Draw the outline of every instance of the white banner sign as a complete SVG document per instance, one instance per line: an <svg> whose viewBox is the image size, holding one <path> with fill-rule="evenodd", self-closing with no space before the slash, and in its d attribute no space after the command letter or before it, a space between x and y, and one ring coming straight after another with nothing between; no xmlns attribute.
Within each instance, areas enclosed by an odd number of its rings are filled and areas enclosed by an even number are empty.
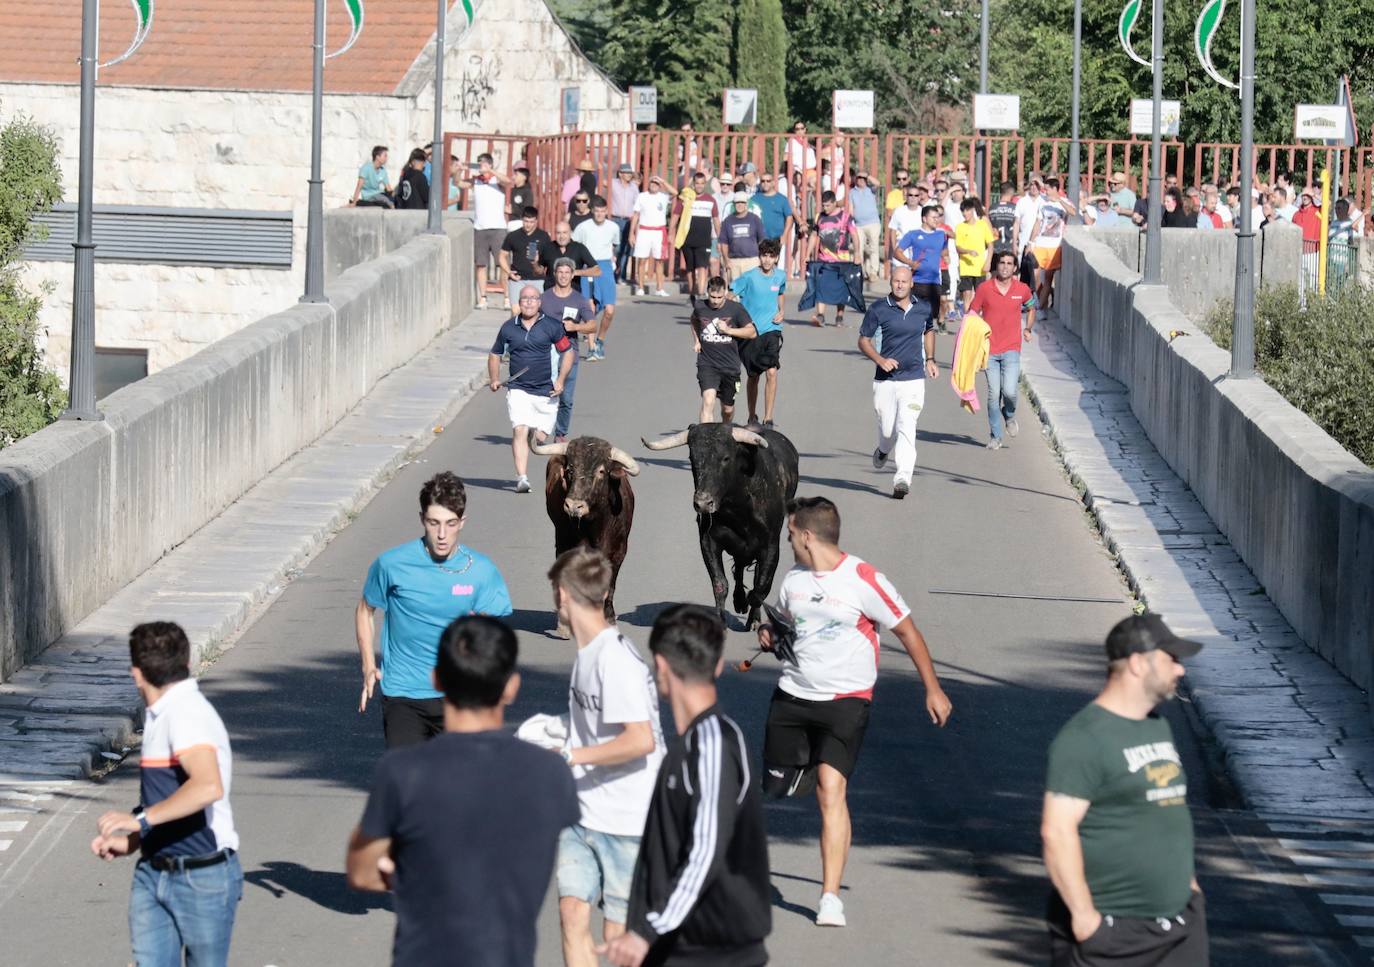
<svg viewBox="0 0 1374 967"><path fill-rule="evenodd" d="M1348 124L1349 111L1345 105L1329 105L1297 104L1295 114L1295 140L1325 140L1343 142L1349 137Z"/></svg>
<svg viewBox="0 0 1374 967"><path fill-rule="evenodd" d="M974 128L981 130L1019 130L1019 95L974 94Z"/></svg>
<svg viewBox="0 0 1374 967"><path fill-rule="evenodd" d="M870 90L837 90L833 92L832 109L834 128L870 129L874 127L874 92Z"/></svg>
<svg viewBox="0 0 1374 967"><path fill-rule="evenodd" d="M1131 99L1130 134L1135 135L1151 136L1153 132L1153 103L1151 99ZM1176 100L1161 100L1161 137L1178 138L1181 114L1181 102Z"/></svg>
<svg viewBox="0 0 1374 967"><path fill-rule="evenodd" d="M633 86L628 89L631 103L631 119L633 124L657 124L657 91L655 87L649 86Z"/></svg>
<svg viewBox="0 0 1374 967"><path fill-rule="evenodd" d="M757 124L757 105L758 93L756 89L725 89L723 100L723 121L725 125L736 125L749 126Z"/></svg>
<svg viewBox="0 0 1374 967"><path fill-rule="evenodd" d="M561 122L564 127L577 127L580 117L580 88L576 87L562 88L561 105Z"/></svg>

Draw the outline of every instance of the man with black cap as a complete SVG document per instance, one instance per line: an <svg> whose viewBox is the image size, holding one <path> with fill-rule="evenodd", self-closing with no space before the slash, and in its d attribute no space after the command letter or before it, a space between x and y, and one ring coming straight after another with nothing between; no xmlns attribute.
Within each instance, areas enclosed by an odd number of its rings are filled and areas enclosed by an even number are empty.
<svg viewBox="0 0 1374 967"><path fill-rule="evenodd" d="M1062 728L1050 748L1041 830L1045 863L1054 887L1048 911L1052 967L1089 967L1106 963L1122 967L1205 967L1209 962L1204 900L1194 873L1193 827L1187 801L1187 782L1169 723L1155 712L1156 705L1173 698L1185 670L1179 661L1197 654L1202 644L1176 637L1156 614L1124 618L1105 639L1109 678L1101 693Z"/></svg>

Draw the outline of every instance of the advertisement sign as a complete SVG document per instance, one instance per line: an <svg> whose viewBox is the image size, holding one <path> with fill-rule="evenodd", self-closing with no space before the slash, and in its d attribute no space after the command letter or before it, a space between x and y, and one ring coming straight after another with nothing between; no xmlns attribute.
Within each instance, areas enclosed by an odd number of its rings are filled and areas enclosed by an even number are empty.
<svg viewBox="0 0 1374 967"><path fill-rule="evenodd" d="M565 127L575 127L579 124L580 112L580 87L568 87L562 89L561 104L561 124Z"/></svg>
<svg viewBox="0 0 1374 967"><path fill-rule="evenodd" d="M870 90L835 90L833 94L832 106L833 128L847 128L868 130L874 127L874 92Z"/></svg>
<svg viewBox="0 0 1374 967"><path fill-rule="evenodd" d="M631 106L631 123L636 124L657 124L657 91L655 87L649 86L632 86L628 89Z"/></svg>
<svg viewBox="0 0 1374 967"><path fill-rule="evenodd" d="M1153 131L1153 107L1151 99L1132 99L1130 115L1130 134L1135 135L1151 136ZM1178 138L1181 113L1181 102L1174 100L1161 100L1161 137Z"/></svg>
<svg viewBox="0 0 1374 967"><path fill-rule="evenodd" d="M1349 137L1348 121L1349 117L1349 107L1340 104L1328 105L1298 104L1295 110L1295 140L1313 140L1332 141L1343 145Z"/></svg>
<svg viewBox="0 0 1374 967"><path fill-rule="evenodd" d="M1019 95L974 94L974 128L980 130L1019 130Z"/></svg>
<svg viewBox="0 0 1374 967"><path fill-rule="evenodd" d="M757 124L757 107L758 93L756 89L728 89L724 90L723 105L723 121L725 125L753 126Z"/></svg>

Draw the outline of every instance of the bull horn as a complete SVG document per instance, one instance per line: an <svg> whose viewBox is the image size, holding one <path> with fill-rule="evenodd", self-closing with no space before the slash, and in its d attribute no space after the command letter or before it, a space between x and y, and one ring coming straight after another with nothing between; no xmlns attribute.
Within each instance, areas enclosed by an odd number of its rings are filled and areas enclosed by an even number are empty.
<svg viewBox="0 0 1374 967"><path fill-rule="evenodd" d="M611 447L610 456L611 460L621 465L630 476L638 476L640 469L636 461L624 451L614 446Z"/></svg>
<svg viewBox="0 0 1374 967"><path fill-rule="evenodd" d="M557 442L550 444L541 444L537 442L532 432L529 441L529 446L531 451L537 455L549 457L565 456L568 446L567 442Z"/></svg>
<svg viewBox="0 0 1374 967"><path fill-rule="evenodd" d="M652 450L659 451L685 445L688 441L689 430L682 430L677 433L661 438L653 443L642 437L640 438L643 445Z"/></svg>
<svg viewBox="0 0 1374 967"><path fill-rule="evenodd" d="M757 433L740 427L732 427L732 437L737 442L749 445L765 448L769 447L767 440Z"/></svg>

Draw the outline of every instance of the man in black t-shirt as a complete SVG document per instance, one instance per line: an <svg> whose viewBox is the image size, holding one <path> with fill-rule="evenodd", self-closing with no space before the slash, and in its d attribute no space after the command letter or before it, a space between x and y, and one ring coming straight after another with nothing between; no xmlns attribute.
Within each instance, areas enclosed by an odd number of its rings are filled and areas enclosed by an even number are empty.
<svg viewBox="0 0 1374 967"><path fill-rule="evenodd" d="M516 230L523 217L524 209L536 206L536 198L533 185L529 182L529 172L522 162L513 170L513 182L508 195L507 217L509 226L512 231Z"/></svg>
<svg viewBox="0 0 1374 967"><path fill-rule="evenodd" d="M999 190L999 200L988 210L987 217L998 236L994 243L994 251L1015 251L1014 225L1016 219L1015 186L1010 181L1001 183Z"/></svg>
<svg viewBox="0 0 1374 967"><path fill-rule="evenodd" d="M503 241L499 257L501 268L507 279L508 299L512 306L518 305L518 292L526 283L542 289L544 284L536 264L541 247L551 242L549 235L537 226L538 209L531 204L521 208L521 227L510 232Z"/></svg>
<svg viewBox="0 0 1374 967"><path fill-rule="evenodd" d="M424 148L416 148L410 153L407 165L398 181L395 198L395 207L399 209L424 210L428 208L430 185L424 174L426 159Z"/></svg>
<svg viewBox="0 0 1374 967"><path fill-rule="evenodd" d="M693 177L691 188L684 188L675 202L672 211L668 236L674 247L681 250L688 279L690 297L694 304L705 293L710 269L710 252L712 241L720 235L720 211L714 197L709 194L709 182L705 173L698 171ZM686 230L679 228L685 218L687 222Z"/></svg>
<svg viewBox="0 0 1374 967"><path fill-rule="evenodd" d="M715 422L715 402L720 399L722 422L731 423L741 366L740 346L742 341L754 338L757 332L748 313L739 303L727 299L727 284L721 276L714 276L707 282L706 299L696 307L691 318L691 328L697 356L697 377L702 400L699 423Z"/></svg>
<svg viewBox="0 0 1374 967"><path fill-rule="evenodd" d="M392 964L419 967L465 964L533 965L536 945L535 925L553 870L559 833L579 820L579 807L572 773L556 753L526 743L503 730L504 708L514 702L519 688L516 636L506 625L488 616L468 616L451 623L440 638L434 684L444 693L445 732L426 743L392 750L381 759L361 822L351 836L347 856L347 880L354 889L394 893L397 921Z"/></svg>
<svg viewBox="0 0 1374 967"><path fill-rule="evenodd" d="M538 253L538 270L544 273L544 288L552 288L556 281L554 275L554 265L561 258L570 258L574 263L574 279L585 277L596 278L602 271L585 246L571 239L572 227L566 219L556 225L554 239L541 246Z"/></svg>

